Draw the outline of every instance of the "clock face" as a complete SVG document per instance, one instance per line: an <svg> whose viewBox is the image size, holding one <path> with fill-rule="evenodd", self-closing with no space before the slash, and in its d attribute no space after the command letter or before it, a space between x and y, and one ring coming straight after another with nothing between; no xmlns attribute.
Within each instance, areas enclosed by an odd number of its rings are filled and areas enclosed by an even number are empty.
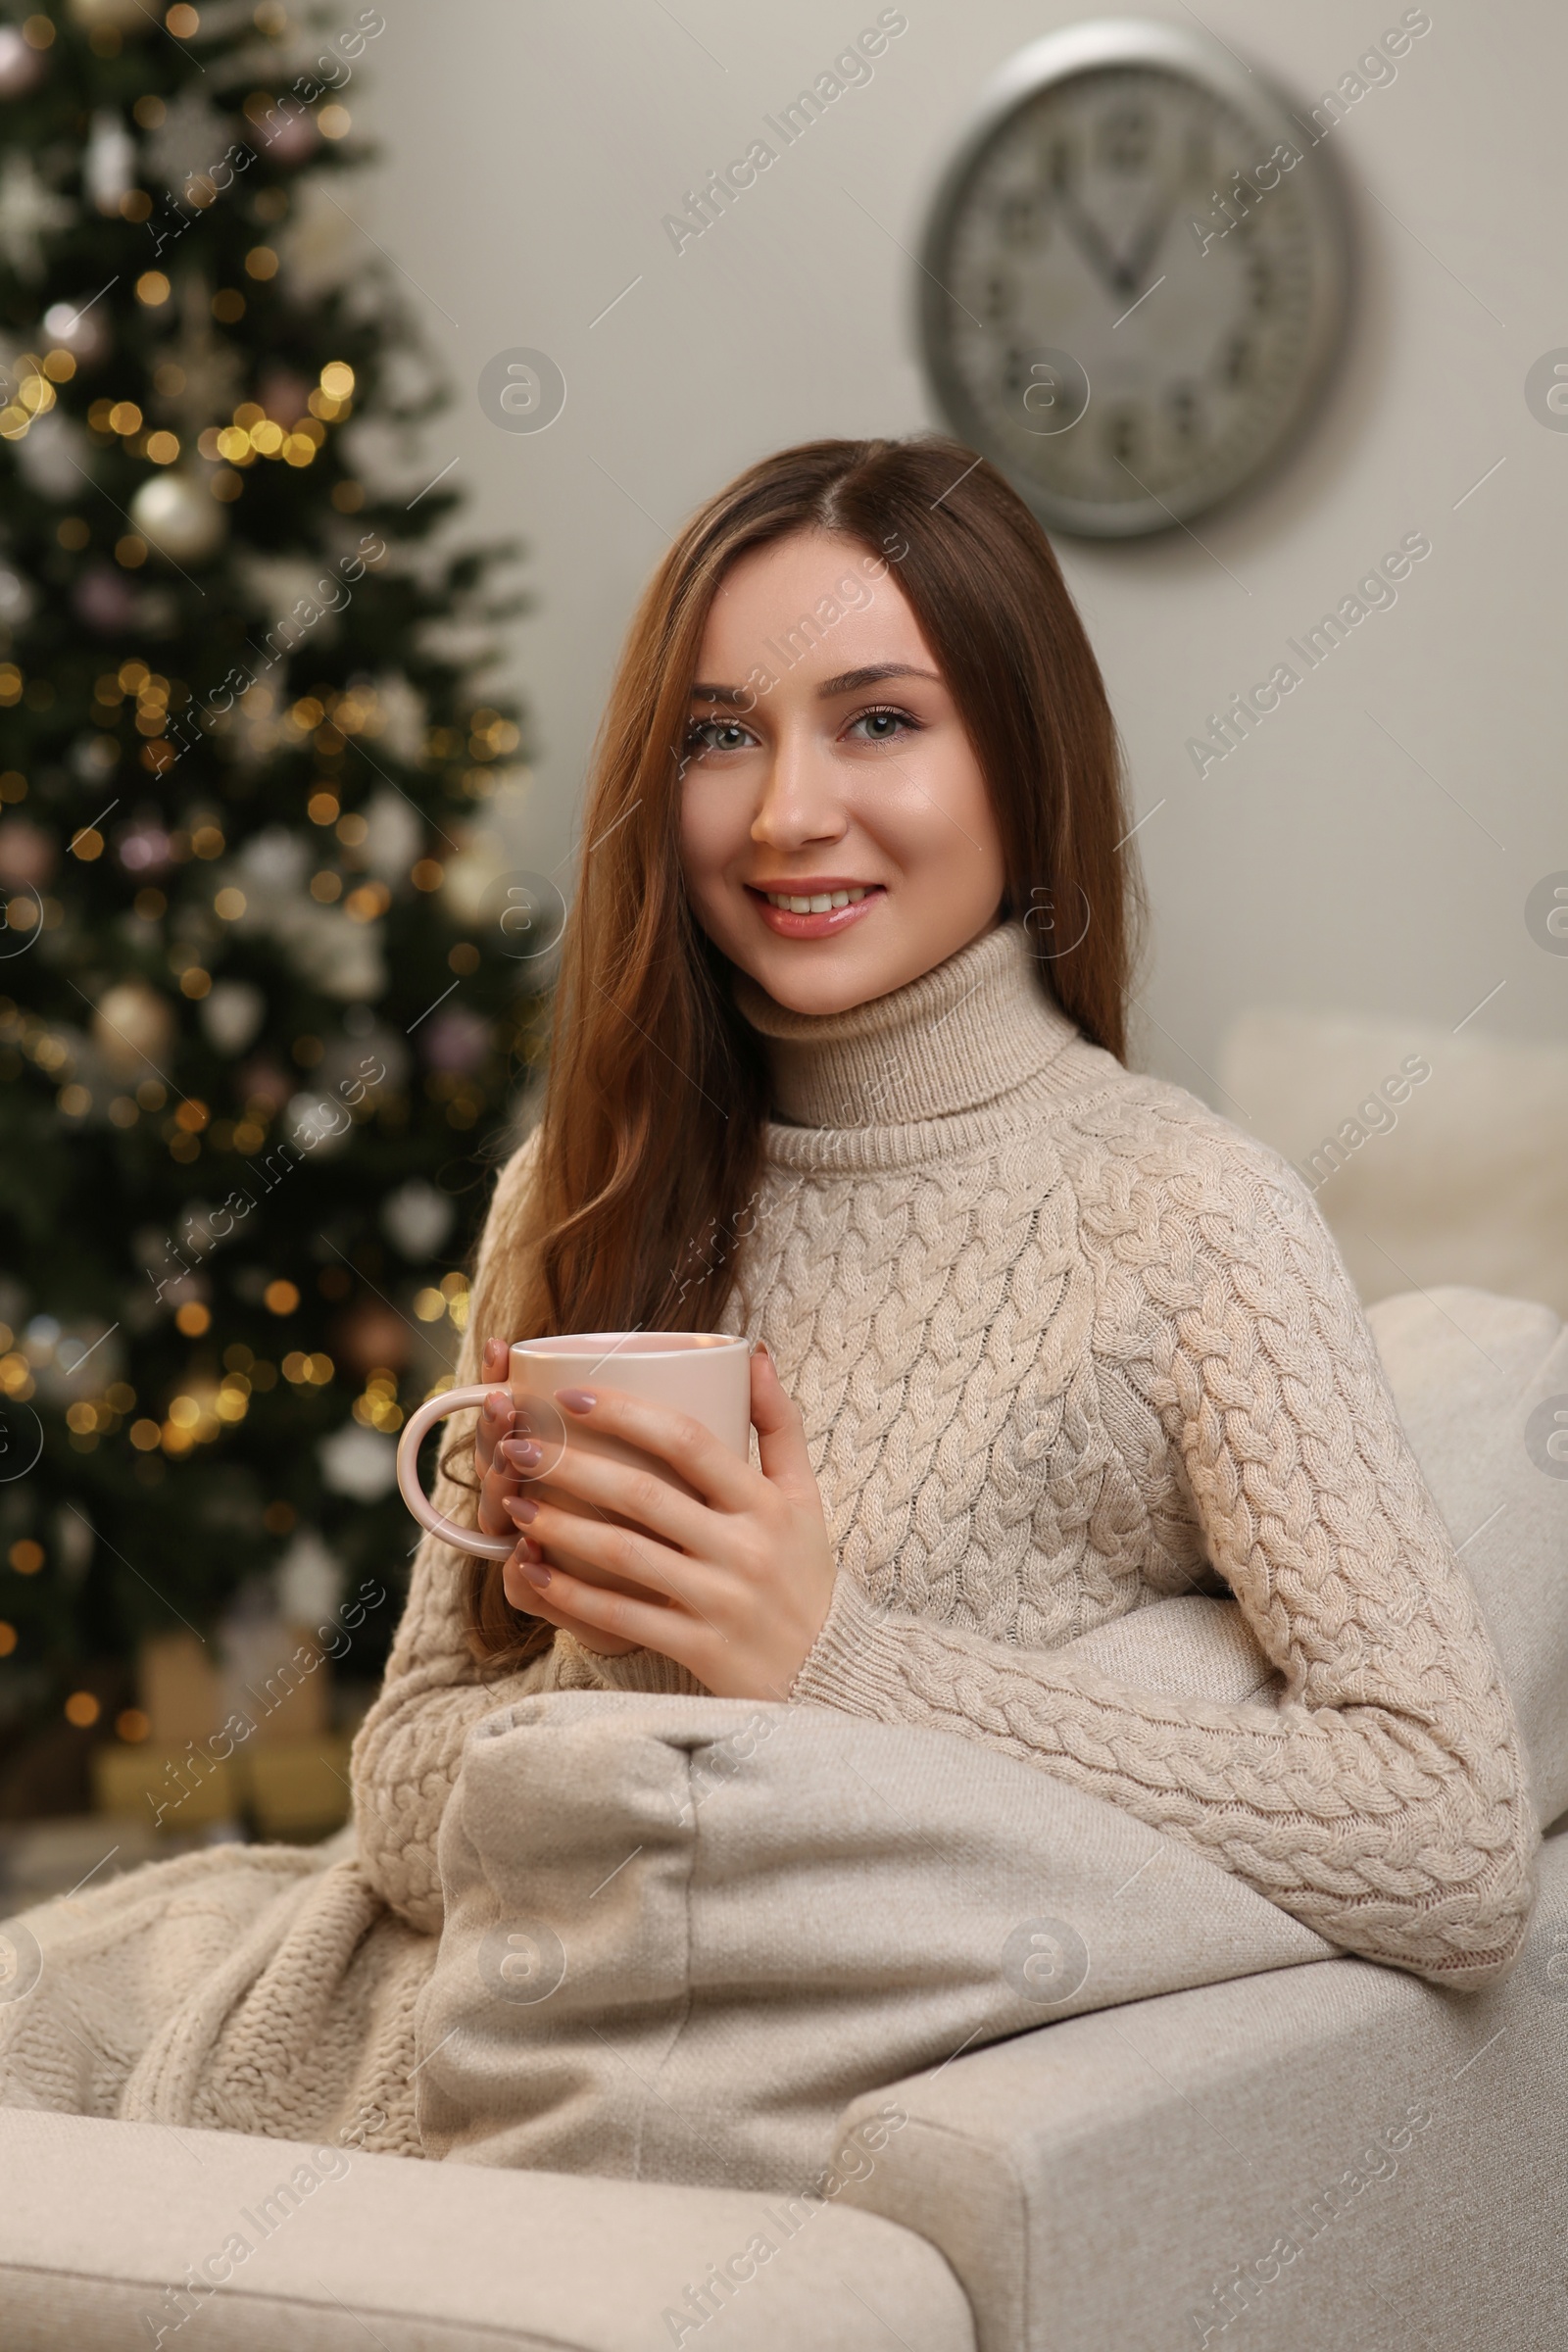
<svg viewBox="0 0 1568 2352"><path fill-rule="evenodd" d="M923 252L921 330L928 368L953 429L999 465L1051 528L1118 537L1165 528L1212 506L1269 464L1303 418L1340 334L1347 272L1342 211L1305 128L1227 57L1170 28L1104 25L1051 37L1017 59L940 196Z"/></svg>

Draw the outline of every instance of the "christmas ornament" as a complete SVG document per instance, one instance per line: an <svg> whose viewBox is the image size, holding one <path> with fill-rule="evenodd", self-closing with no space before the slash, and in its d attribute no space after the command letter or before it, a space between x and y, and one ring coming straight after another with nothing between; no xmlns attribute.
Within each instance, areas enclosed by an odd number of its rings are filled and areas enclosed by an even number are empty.
<svg viewBox="0 0 1568 2352"><path fill-rule="evenodd" d="M454 1223L455 1207L451 1200L421 1178L410 1178L388 1196L381 1208L381 1226L405 1259L417 1263L435 1255L445 1242Z"/></svg>
<svg viewBox="0 0 1568 2352"><path fill-rule="evenodd" d="M44 335L49 347L68 351L82 368L95 366L107 356L113 342L109 311L93 296L84 294L79 302L59 301L46 309L42 322Z"/></svg>
<svg viewBox="0 0 1568 2352"><path fill-rule="evenodd" d="M424 825L419 813L403 795L381 787L364 809L368 828L363 850L371 874L388 884L402 882L424 846Z"/></svg>
<svg viewBox="0 0 1568 2352"><path fill-rule="evenodd" d="M396 1480L396 1444L392 1438L351 1422L322 1442L318 1448L324 1483L329 1489L362 1503L373 1502L391 1492Z"/></svg>
<svg viewBox="0 0 1568 2352"><path fill-rule="evenodd" d="M353 1121L346 1103L319 1093L303 1091L290 1098L283 1114L283 1126L288 1140L296 1150L319 1157L329 1155L341 1150L353 1132Z"/></svg>
<svg viewBox="0 0 1568 2352"><path fill-rule="evenodd" d="M307 415L312 384L296 371L273 368L263 376L257 391L257 400L271 419L288 427Z"/></svg>
<svg viewBox="0 0 1568 2352"><path fill-rule="evenodd" d="M91 446L79 423L55 410L37 417L24 435L15 444L19 469L28 484L39 495L57 502L79 497L85 477L90 479Z"/></svg>
<svg viewBox="0 0 1568 2352"><path fill-rule="evenodd" d="M291 1627L316 1627L330 1619L341 1601L344 1583L342 1567L315 1530L302 1527L277 1565L273 1579L277 1610L283 1621Z"/></svg>
<svg viewBox="0 0 1568 2352"><path fill-rule="evenodd" d="M76 737L71 748L68 760L73 773L83 783L94 784L102 782L118 768L122 753L118 740L110 734L96 732Z"/></svg>
<svg viewBox="0 0 1568 2352"><path fill-rule="evenodd" d="M314 114L308 110L293 112L278 110L282 118L273 131L262 134L267 155L290 165L301 164L317 148L318 137Z"/></svg>
<svg viewBox="0 0 1568 2352"><path fill-rule="evenodd" d="M180 327L171 355L184 378L181 392L171 399L172 413L192 437L215 418L230 415L237 401L245 365L240 351L214 332L210 307L213 285L199 270L183 274L180 289Z"/></svg>
<svg viewBox="0 0 1568 2352"><path fill-rule="evenodd" d="M248 1104L254 1102L267 1105L270 1113L275 1113L287 1102L293 1090L293 1082L274 1061L259 1058L244 1066L238 1075L238 1090L241 1100Z"/></svg>
<svg viewBox="0 0 1568 2352"><path fill-rule="evenodd" d="M20 276L34 280L44 275L43 236L72 224L77 219L74 205L48 188L25 154L10 153L0 171L0 254Z"/></svg>
<svg viewBox="0 0 1568 2352"><path fill-rule="evenodd" d="M116 847L120 862L127 872L137 875L153 874L165 869L172 861L172 845L170 836L161 826L149 821L138 821L119 834Z"/></svg>
<svg viewBox="0 0 1568 2352"><path fill-rule="evenodd" d="M52 836L25 816L13 815L0 820L0 882L11 888L38 888L51 876L58 858L58 844Z"/></svg>
<svg viewBox="0 0 1568 2352"><path fill-rule="evenodd" d="M91 1022L92 1039L112 1075L122 1080L156 1075L169 1060L177 1026L176 1016L171 1003L141 980L130 980L112 986L99 1002Z"/></svg>
<svg viewBox="0 0 1568 2352"><path fill-rule="evenodd" d="M139 606L137 594L122 573L103 564L95 564L82 574L72 591L72 602L79 617L93 630L107 636L127 630L134 621Z"/></svg>
<svg viewBox="0 0 1568 2352"><path fill-rule="evenodd" d="M492 1041L490 1024L483 1017L456 1005L438 1014L430 1023L422 1041L423 1057L431 1069L462 1075L472 1074L489 1056Z"/></svg>
<svg viewBox="0 0 1568 2352"><path fill-rule="evenodd" d="M395 760L408 764L418 760L423 753L428 714L424 698L402 673L383 673L373 682L381 720L379 743Z"/></svg>
<svg viewBox="0 0 1568 2352"><path fill-rule="evenodd" d="M131 520L158 554L178 564L199 562L215 554L224 537L226 520L222 507L214 500L199 477L170 470L147 479L133 496L129 510Z"/></svg>
<svg viewBox="0 0 1568 2352"><path fill-rule="evenodd" d="M45 69L45 55L29 44L17 26L8 24L0 27L0 98L14 98L24 94L38 83Z"/></svg>
<svg viewBox="0 0 1568 2352"><path fill-rule="evenodd" d="M92 115L83 167L83 178L89 196L99 212L109 217L119 213L122 199L136 183L136 147L120 114L103 108Z"/></svg>
<svg viewBox="0 0 1568 2352"><path fill-rule="evenodd" d="M340 1319L335 1329L336 1352L362 1377L378 1368L401 1369L410 1359L413 1336L403 1316L388 1306L372 1299L358 1304Z"/></svg>
<svg viewBox="0 0 1568 2352"><path fill-rule="evenodd" d="M198 89L186 88L167 103L164 117L144 146L149 179L180 198L192 180L211 182L211 175L221 167L233 136L224 117L214 108Z"/></svg>
<svg viewBox="0 0 1568 2352"><path fill-rule="evenodd" d="M201 1024L214 1049L228 1056L243 1052L259 1031L266 1013L266 999L258 986L242 980L226 980L216 983L200 1007Z"/></svg>
<svg viewBox="0 0 1568 2352"><path fill-rule="evenodd" d="M34 609L34 600L27 585L19 573L0 562L0 628L19 628L29 618Z"/></svg>

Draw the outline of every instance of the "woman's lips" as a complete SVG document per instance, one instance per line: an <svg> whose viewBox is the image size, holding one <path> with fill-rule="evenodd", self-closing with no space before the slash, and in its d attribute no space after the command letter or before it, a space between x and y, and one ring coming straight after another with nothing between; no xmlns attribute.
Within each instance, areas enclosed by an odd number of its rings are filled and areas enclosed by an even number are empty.
<svg viewBox="0 0 1568 2352"><path fill-rule="evenodd" d="M754 886L745 886L763 923L778 937L795 940L812 940L836 935L864 917L886 893L882 885L828 884L811 891L804 887L790 894L799 897L820 896L833 890L853 887L866 894L857 902L819 911L803 913L772 905L767 894Z"/></svg>

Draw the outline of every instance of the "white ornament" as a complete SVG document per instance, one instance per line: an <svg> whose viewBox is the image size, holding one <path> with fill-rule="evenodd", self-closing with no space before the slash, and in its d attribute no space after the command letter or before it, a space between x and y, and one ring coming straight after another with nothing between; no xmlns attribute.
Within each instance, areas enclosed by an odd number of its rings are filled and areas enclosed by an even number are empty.
<svg viewBox="0 0 1568 2352"><path fill-rule="evenodd" d="M326 1156L340 1150L352 1135L353 1121L349 1108L343 1101L318 1093L301 1092L288 1101L283 1116L284 1129L288 1140L295 1149L305 1154Z"/></svg>
<svg viewBox="0 0 1568 2352"><path fill-rule="evenodd" d="M44 59L40 52L29 44L16 25L0 25L0 98L13 98L24 94L37 83L44 69Z"/></svg>
<svg viewBox="0 0 1568 2352"><path fill-rule="evenodd" d="M454 1203L426 1181L411 1177L384 1200L381 1212L381 1225L403 1256L415 1263L421 1262L433 1256L446 1239L454 1221Z"/></svg>
<svg viewBox="0 0 1568 2352"><path fill-rule="evenodd" d="M197 477L171 470L145 480L132 499L129 512L133 523L157 553L176 564L196 563L214 554L222 541L226 526L223 510Z"/></svg>
<svg viewBox="0 0 1568 2352"><path fill-rule="evenodd" d="M260 988L245 980L223 980L217 982L201 1004L200 1018L208 1039L220 1053L233 1056L243 1052L259 1031L266 1012L266 1000Z"/></svg>
<svg viewBox="0 0 1568 2352"><path fill-rule="evenodd" d="M384 883L403 881L424 843L424 823L418 811L403 794L383 787L373 795L365 811L368 829L364 850L370 872Z"/></svg>
<svg viewBox="0 0 1568 2352"><path fill-rule="evenodd" d="M231 142L222 118L196 89L188 88L168 101L164 118L147 142L146 155L150 175L172 195L181 196L191 179L208 179L222 165Z"/></svg>
<svg viewBox="0 0 1568 2352"><path fill-rule="evenodd" d="M373 682L381 715L380 743L396 760L414 765L423 755L427 715L424 696L399 671L380 674Z"/></svg>
<svg viewBox="0 0 1568 2352"><path fill-rule="evenodd" d="M90 473L91 445L80 423L55 409L37 417L24 436L15 443L18 466L30 487L42 496L57 501L78 498Z"/></svg>
<svg viewBox="0 0 1568 2352"><path fill-rule="evenodd" d="M22 626L30 615L33 606L31 592L22 576L0 563L0 627L13 628Z"/></svg>
<svg viewBox="0 0 1568 2352"><path fill-rule="evenodd" d="M34 280L44 275L45 266L41 237L76 221L76 207L46 186L24 153L11 153L0 170L0 253L19 275Z"/></svg>
<svg viewBox="0 0 1568 2352"><path fill-rule="evenodd" d="M90 196L100 214L118 214L122 200L136 183L136 147L121 116L109 109L100 109L92 115L82 173Z"/></svg>
<svg viewBox="0 0 1568 2352"><path fill-rule="evenodd" d="M396 1444L391 1438L351 1422L320 1443L318 1449L324 1483L333 1491L365 1503L376 1501L391 1492L396 1482Z"/></svg>
<svg viewBox="0 0 1568 2352"><path fill-rule="evenodd" d="M279 1614L288 1625L314 1628L330 1619L342 1596L344 1578L342 1566L314 1529L304 1528L298 1533L274 1572L274 1587Z"/></svg>
<svg viewBox="0 0 1568 2352"><path fill-rule="evenodd" d="M108 314L95 296L84 294L78 302L62 301L51 305L45 313L42 323L45 337L50 347L67 350L82 366L94 365L106 356L112 341Z"/></svg>
<svg viewBox="0 0 1568 2352"><path fill-rule="evenodd" d="M379 921L359 922L339 908L317 904L304 889L310 861L309 844L284 826L271 826L246 844L232 870L248 906L233 927L242 936L271 935L304 980L346 1002L378 998L387 981Z"/></svg>

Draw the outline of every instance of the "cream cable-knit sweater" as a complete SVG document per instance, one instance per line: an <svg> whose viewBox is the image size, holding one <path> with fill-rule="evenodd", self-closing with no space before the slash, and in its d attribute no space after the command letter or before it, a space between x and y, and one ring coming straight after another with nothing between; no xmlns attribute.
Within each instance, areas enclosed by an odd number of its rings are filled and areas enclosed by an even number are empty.
<svg viewBox="0 0 1568 2352"><path fill-rule="evenodd" d="M726 1326L766 1340L804 1417L840 1565L833 1603L789 1698L946 1730L1041 1766L1197 1847L1338 1945L1459 1987L1485 1983L1517 1955L1534 1892L1535 1829L1513 1711L1467 1579L1406 1443L1352 1286L1315 1205L1287 1162L1176 1086L1128 1072L1048 1001L1023 929L1006 924L895 994L826 1019L787 1013L743 977L738 1001L768 1043L776 1097L760 1192L737 1242L738 1286ZM565 1635L523 1672L482 1678L463 1640L457 1557L426 1540L385 1682L354 1751L357 1815L365 1870L413 1926L439 1927L435 1836L470 1726L527 1690L586 1686L692 1690L687 1672L648 1652L600 1659ZM1193 1587L1234 1595L1286 1687L1282 1702L1227 1705L1124 1687L1072 1655L1073 1639L1154 1598ZM486 1261L526 1230L527 1149L504 1171L486 1232L475 1300L483 1313ZM463 1377L474 1377L477 1315Z"/></svg>

